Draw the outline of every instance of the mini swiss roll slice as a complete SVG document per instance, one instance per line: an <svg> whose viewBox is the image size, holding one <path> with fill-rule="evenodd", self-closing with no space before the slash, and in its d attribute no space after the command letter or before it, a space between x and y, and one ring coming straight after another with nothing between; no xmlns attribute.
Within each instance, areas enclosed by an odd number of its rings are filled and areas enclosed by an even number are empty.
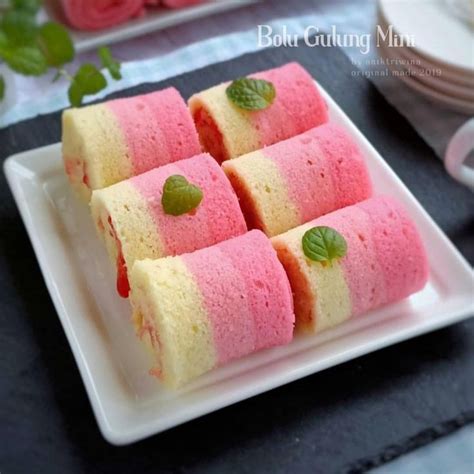
<svg viewBox="0 0 474 474"><path fill-rule="evenodd" d="M138 335L151 353L154 361L150 373L158 377L168 386L177 387L206 372L232 360L266 348L289 343L293 336L294 316L291 289L286 274L268 238L262 232L254 230L243 235L193 253L155 260L142 260L135 263L131 272L131 301L134 311L134 321Z"/></svg>
<svg viewBox="0 0 474 474"><path fill-rule="evenodd" d="M235 194L227 178L215 160L209 154L201 154L194 157L158 168L103 189L94 191L91 200L91 212L99 234L104 240L110 256L117 266L117 288L120 295L127 298L129 292L128 273L136 259L157 258L189 252L211 245L246 232L247 228Z"/></svg>
<svg viewBox="0 0 474 474"><path fill-rule="evenodd" d="M428 279L428 262L422 242L414 224L404 209L393 199L381 196L344 208L312 221L273 238L272 242L286 270L293 290L297 329L313 332L319 332L383 305L400 300L423 288Z"/></svg>
<svg viewBox="0 0 474 474"><path fill-rule="evenodd" d="M222 166L237 193L249 227L261 229L269 236L274 236L310 220L338 209L369 198L372 194L371 180L364 159L357 146L342 128L333 124L326 124L310 130L297 136L226 162Z"/></svg>
<svg viewBox="0 0 474 474"><path fill-rule="evenodd" d="M100 104L66 110L62 117L62 151L65 170L71 184L82 198L88 202L92 190L100 189L163 165L193 156L201 152L198 135L186 104L176 89L168 88L163 90L144 95L108 101Z"/></svg>
<svg viewBox="0 0 474 474"><path fill-rule="evenodd" d="M240 106L229 98L227 91L230 83L224 83L193 95L188 103L196 125L203 148L221 162L267 146L296 135L328 121L327 105L323 99L314 80L302 66L297 63L289 63L280 67L249 75L250 79L262 80L270 83L274 93L271 104L261 106L260 96L266 93L259 90L252 96L253 90L242 86L243 91L237 90L235 96L248 98L248 102ZM263 107L259 110L250 110L241 106L251 106ZM259 83L251 87L259 89Z"/></svg>

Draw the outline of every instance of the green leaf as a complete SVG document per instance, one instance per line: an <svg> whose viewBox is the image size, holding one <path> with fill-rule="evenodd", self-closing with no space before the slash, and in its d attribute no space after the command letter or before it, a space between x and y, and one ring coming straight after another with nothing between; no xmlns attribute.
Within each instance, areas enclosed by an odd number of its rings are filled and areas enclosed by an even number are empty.
<svg viewBox="0 0 474 474"><path fill-rule="evenodd" d="M36 37L37 31L36 21L34 16L27 12L22 10L9 10L1 16L0 27L7 39L9 44L13 47L33 45Z"/></svg>
<svg viewBox="0 0 474 474"><path fill-rule="evenodd" d="M119 81L122 77L120 70L121 66L118 61L114 60L108 47L100 47L98 50L98 54L101 61L102 67L107 68L112 78Z"/></svg>
<svg viewBox="0 0 474 474"><path fill-rule="evenodd" d="M161 200L164 211L167 214L178 216L190 212L199 206L203 198L202 190L197 186L189 183L185 177L180 175L172 175L166 179L163 189L162 200Z"/></svg>
<svg viewBox="0 0 474 474"><path fill-rule="evenodd" d="M302 239L302 245L304 253L310 260L324 263L331 263L333 259L339 258L345 256L347 252L347 243L343 236L334 229L326 226L317 226L319 227L314 227L305 232Z"/></svg>
<svg viewBox="0 0 474 474"><path fill-rule="evenodd" d="M28 75L33 75L37 76L42 74L48 69L46 59L40 50L34 46L23 46L19 47L4 49L0 50L0 55L11 69L21 74Z"/></svg>
<svg viewBox="0 0 474 474"><path fill-rule="evenodd" d="M107 82L103 74L97 69L95 65L88 63L84 63L78 70L74 76L71 84L68 90L68 94L71 105L76 106L81 106L84 95L96 94L107 86Z"/></svg>
<svg viewBox="0 0 474 474"><path fill-rule="evenodd" d="M40 27L37 38L38 44L50 66L58 67L70 61L74 58L75 52L73 43L67 30L62 25L51 22L47 22Z"/></svg>
<svg viewBox="0 0 474 474"><path fill-rule="evenodd" d="M68 96L70 104L74 107L78 107L82 105L82 101L85 94L84 94L82 90L76 83L72 82L68 89Z"/></svg>
<svg viewBox="0 0 474 474"><path fill-rule="evenodd" d="M8 47L8 42L7 38L5 34L1 29L0 31L0 50L1 50Z"/></svg>
<svg viewBox="0 0 474 474"><path fill-rule="evenodd" d="M269 107L273 102L276 95L275 89L272 83L264 80L248 78L239 78L231 83L226 90L227 97L236 105L240 108L248 110L260 110Z"/></svg>
<svg viewBox="0 0 474 474"><path fill-rule="evenodd" d="M41 5L41 0L11 0L11 5L14 9L19 10L23 10L30 13L31 14L36 14L38 11Z"/></svg>
<svg viewBox="0 0 474 474"><path fill-rule="evenodd" d="M3 76L0 75L0 101L2 101L4 97L5 93L5 81L3 77Z"/></svg>
<svg viewBox="0 0 474 474"><path fill-rule="evenodd" d="M76 73L73 78L74 82L78 83L86 95L87 94L96 94L107 86L107 82L103 74L99 71L95 65L88 63L84 63L86 64L81 65L79 69Z"/></svg>

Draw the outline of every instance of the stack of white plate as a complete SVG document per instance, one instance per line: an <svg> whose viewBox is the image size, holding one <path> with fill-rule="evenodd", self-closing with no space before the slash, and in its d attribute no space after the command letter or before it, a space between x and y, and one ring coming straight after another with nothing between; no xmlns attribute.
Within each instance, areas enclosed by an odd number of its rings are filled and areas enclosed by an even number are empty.
<svg viewBox="0 0 474 474"><path fill-rule="evenodd" d="M399 78L412 88L430 99L462 113L474 115L474 0L379 0L377 33L376 37L379 54L394 75Z"/></svg>

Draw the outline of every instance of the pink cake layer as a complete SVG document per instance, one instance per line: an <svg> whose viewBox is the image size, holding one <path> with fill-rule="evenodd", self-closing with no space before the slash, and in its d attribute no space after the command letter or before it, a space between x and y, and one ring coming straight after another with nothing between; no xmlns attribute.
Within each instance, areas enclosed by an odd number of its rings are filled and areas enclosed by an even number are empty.
<svg viewBox="0 0 474 474"><path fill-rule="evenodd" d="M327 106L319 92L314 80L300 64L293 62L277 68L249 75L250 77L267 80L274 85L276 92L275 100L269 108L259 111L255 111L250 115L253 126L257 130L262 146L269 145L299 134L309 129L328 121L328 113Z"/></svg>
<svg viewBox="0 0 474 474"><path fill-rule="evenodd" d="M198 136L191 116L183 99L175 88L170 87L166 89L149 94L123 99L119 99L104 103L108 108L113 111L119 122L129 153L128 158L131 162L134 174L140 174L163 165L196 155L201 152Z"/></svg>
<svg viewBox="0 0 474 474"><path fill-rule="evenodd" d="M182 255L182 258L198 285L211 324L217 356L218 365L261 349L290 342L293 334L294 316L291 289L286 275L267 237L259 231L251 231L244 235L194 253Z"/></svg>
<svg viewBox="0 0 474 474"><path fill-rule="evenodd" d="M372 192L372 185L365 161L357 146L342 128L333 124L326 124L319 127L314 128L300 135L263 149L262 154L276 163L286 185L288 194L293 203L299 210L301 224L332 211L363 200L371 196Z"/></svg>
<svg viewBox="0 0 474 474"><path fill-rule="evenodd" d="M379 262L380 255L376 251L375 245L371 238L373 227L370 219L362 209L356 205L341 209L313 221L311 226L326 226L336 229L345 239L347 243L347 255L340 260L343 270L345 281L349 288L351 307L351 316L357 316L387 301L387 284L384 271ZM369 212L373 212L373 200L368 200L366 205Z"/></svg>
<svg viewBox="0 0 474 474"><path fill-rule="evenodd" d="M369 219L378 262L383 272L386 291L384 302L387 303L399 300L421 289L427 282L429 270L428 262L423 243L414 223L403 208L396 200L388 197L382 197L358 204L358 207L366 213Z"/></svg>
<svg viewBox="0 0 474 474"><path fill-rule="evenodd" d="M209 154L201 154L192 158L171 164L132 178L130 182L145 199L148 203L148 208L156 224L165 255L175 255L205 247L245 232L246 225L235 194L229 182L215 160ZM194 212L178 216L165 214L161 202L163 187L166 180L170 175L184 175L189 182L200 187L203 193L203 198L200 204Z"/></svg>
<svg viewBox="0 0 474 474"><path fill-rule="evenodd" d="M340 260L343 269L345 281L349 288L351 307L351 316L357 316L381 305L400 300L423 288L428 278L428 262L422 242L414 224L405 211L396 200L385 196L379 196L345 208L312 221L311 226L328 226L334 228L346 238L348 250L346 256Z"/></svg>

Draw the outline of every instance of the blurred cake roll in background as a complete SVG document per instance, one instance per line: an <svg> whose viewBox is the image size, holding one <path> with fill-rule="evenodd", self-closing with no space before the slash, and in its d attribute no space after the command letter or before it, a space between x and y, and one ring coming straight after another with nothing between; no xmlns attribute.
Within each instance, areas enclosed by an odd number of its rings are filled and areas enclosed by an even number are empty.
<svg viewBox="0 0 474 474"><path fill-rule="evenodd" d="M80 30L87 30L91 31L104 29L121 24L135 17L145 15L147 7L161 7L177 9L205 2L203 0L99 0L51 0L46 2L46 8L54 11L56 15L60 14L69 25L74 28Z"/></svg>
<svg viewBox="0 0 474 474"><path fill-rule="evenodd" d="M144 0L122 0L118 1L114 0L60 0L60 5L64 16L69 25L77 29L84 30L98 30L110 27L121 23L141 13L143 8Z"/></svg>

